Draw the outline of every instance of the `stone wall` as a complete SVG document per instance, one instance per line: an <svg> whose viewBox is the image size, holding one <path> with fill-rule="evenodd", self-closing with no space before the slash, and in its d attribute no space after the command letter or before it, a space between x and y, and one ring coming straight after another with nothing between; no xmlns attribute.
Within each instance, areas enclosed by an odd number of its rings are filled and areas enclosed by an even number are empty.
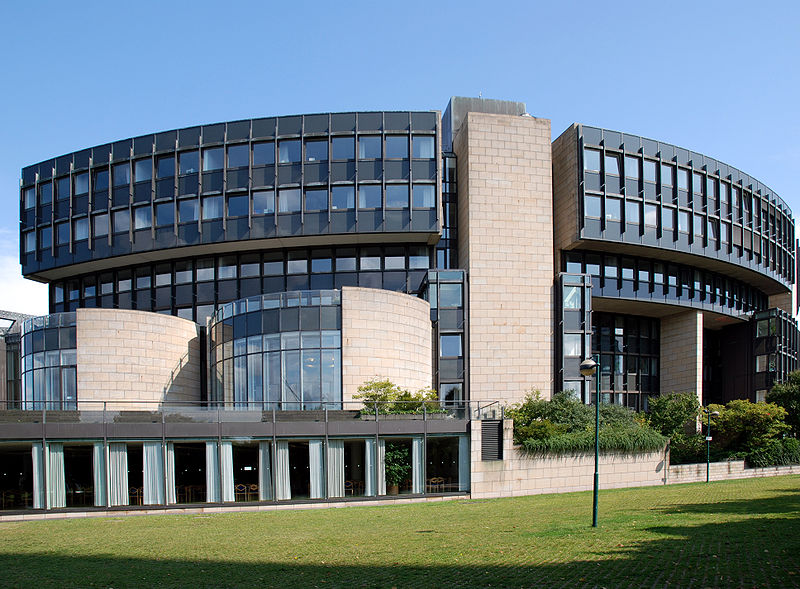
<svg viewBox="0 0 800 589"><path fill-rule="evenodd" d="M724 462L714 462L710 463L709 475L710 481L749 478L753 478L791 474L800 474L800 465L781 466L762 468L745 468L744 461L728 461ZM667 479L667 484L674 484L706 481L707 463L693 464L671 465L668 470Z"/></svg>
<svg viewBox="0 0 800 589"><path fill-rule="evenodd" d="M552 175L550 121L527 116L512 116L469 112L454 141L454 150L457 155L458 185L459 266L468 270L470 283L470 306L469 311L470 399L519 402L527 390L535 387L548 399L553 389L554 291Z"/></svg>
<svg viewBox="0 0 800 589"><path fill-rule="evenodd" d="M513 443L513 420L503 420L503 460L481 461L481 421L473 421L471 431L471 498L483 498L569 492L593 489L594 465L594 454L587 454L546 457L530 457L524 454ZM646 454L604 453L600 455L599 484L602 489L643 486L664 485L667 474L668 454L665 450Z"/></svg>
<svg viewBox="0 0 800 589"><path fill-rule="evenodd" d="M562 250L568 249L576 243L579 237L579 216L581 212L578 193L579 183L578 164L578 124L573 124L560 135L552 144L553 170L553 202L555 231L554 235L555 273L562 271L561 258Z"/></svg>
<svg viewBox="0 0 800 589"><path fill-rule="evenodd" d="M80 408L90 410L96 407L87 401L150 401L133 406L109 404L108 409L117 408L151 410L157 408L160 402L199 402L201 398L201 382L199 328L194 322L172 316L148 312L116 309L78 309L77 314L77 391Z"/></svg>
<svg viewBox="0 0 800 589"><path fill-rule="evenodd" d="M422 299L402 293L378 289L350 287L342 287L342 371L343 401L350 401L360 385L373 378L387 378L400 387L415 391L432 386L432 334L429 303Z"/></svg>
<svg viewBox="0 0 800 589"><path fill-rule="evenodd" d="M698 311L687 311L661 318L660 355L660 389L662 393L681 392L694 392L702 404L703 366L703 314Z"/></svg>

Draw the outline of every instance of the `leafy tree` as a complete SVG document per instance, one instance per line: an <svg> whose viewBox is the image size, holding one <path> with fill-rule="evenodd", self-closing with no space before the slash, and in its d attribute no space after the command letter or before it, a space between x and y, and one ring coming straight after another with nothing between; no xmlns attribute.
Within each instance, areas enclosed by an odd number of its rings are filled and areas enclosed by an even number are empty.
<svg viewBox="0 0 800 589"><path fill-rule="evenodd" d="M408 445L401 442L396 442L386 441L384 458L385 468L385 480L388 485L400 485L403 481L407 479L411 471L411 460L410 451Z"/></svg>
<svg viewBox="0 0 800 589"><path fill-rule="evenodd" d="M748 453L766 445L769 441L782 438L789 429L785 422L786 412L783 408L773 403L753 403L747 400L732 400L726 406L710 404L709 411L719 411L719 416L712 418L712 434L714 438L714 446L727 452L743 452Z"/></svg>
<svg viewBox="0 0 800 589"><path fill-rule="evenodd" d="M371 379L358 387L358 393L352 397L356 400L360 400L364 403L366 412L374 412L376 406L379 414L396 413L420 413L424 411L431 412L439 412L443 411L438 402L438 397L434 389L422 389L413 393L396 385L388 379Z"/></svg>
<svg viewBox="0 0 800 589"><path fill-rule="evenodd" d="M684 427L686 423L696 420L700 406L696 394L692 392L676 393L662 395L658 397L649 398L649 411L648 420L651 426L663 435L671 437L684 433Z"/></svg>
<svg viewBox="0 0 800 589"><path fill-rule="evenodd" d="M774 386L767 396L767 402L776 404L783 408L787 413L786 422L791 428L792 435L795 437L800 437L800 371L795 371L790 373L787 380L780 384Z"/></svg>

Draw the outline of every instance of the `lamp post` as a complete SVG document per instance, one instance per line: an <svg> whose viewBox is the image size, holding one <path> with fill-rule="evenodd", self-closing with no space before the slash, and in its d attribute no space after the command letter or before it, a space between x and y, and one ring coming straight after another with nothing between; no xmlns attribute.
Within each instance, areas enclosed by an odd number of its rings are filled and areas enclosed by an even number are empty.
<svg viewBox="0 0 800 589"><path fill-rule="evenodd" d="M596 387L595 410L595 462L593 492L593 506L592 527L597 527L599 478L599 415L600 393L600 384L598 370L598 362L591 358L587 358L579 365L580 373L585 377L589 377L595 374Z"/></svg>
<svg viewBox="0 0 800 589"><path fill-rule="evenodd" d="M710 480L710 444L712 440L710 427L711 425L711 416L715 417L719 416L719 411L711 411L707 408L703 408L702 412L707 416L707 429L706 433L707 453L707 471L706 482L708 483Z"/></svg>

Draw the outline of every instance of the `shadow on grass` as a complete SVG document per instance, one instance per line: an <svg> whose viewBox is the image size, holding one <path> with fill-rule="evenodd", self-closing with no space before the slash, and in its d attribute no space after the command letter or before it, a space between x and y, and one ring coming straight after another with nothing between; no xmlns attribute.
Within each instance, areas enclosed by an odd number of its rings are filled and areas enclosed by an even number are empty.
<svg viewBox="0 0 800 589"><path fill-rule="evenodd" d="M727 514L771 514L800 512L800 489L788 493L784 491L771 497L757 499L737 500L733 501L729 500L714 502L699 502L695 503L685 502L675 505L662 507L658 510L665 513L680 512L688 513Z"/></svg>
<svg viewBox="0 0 800 589"><path fill-rule="evenodd" d="M595 558L574 561L555 540L550 553L528 553L534 542L521 536L515 544L519 553L498 556L481 544L481 536L476 532L474 564L460 564L471 559L469 554L457 554L459 563L405 566L401 555L393 562L377 565L305 563L300 560L284 562L255 562L251 552L237 562L237 546L231 546L231 559L226 561L161 559L156 545L151 559L13 552L6 546L0 557L0 587L143 587L339 587L639 587L688 586L711 587L746 586L800 587L800 517L759 517L740 521L703 524L698 526L666 525L645 529L658 538L627 545L607 545L607 530L586 531L586 547ZM241 538L244 543L260 542L268 544L269 538ZM425 554L414 556L416 562L425 561ZM760 506L765 513L774 513L768 506Z"/></svg>

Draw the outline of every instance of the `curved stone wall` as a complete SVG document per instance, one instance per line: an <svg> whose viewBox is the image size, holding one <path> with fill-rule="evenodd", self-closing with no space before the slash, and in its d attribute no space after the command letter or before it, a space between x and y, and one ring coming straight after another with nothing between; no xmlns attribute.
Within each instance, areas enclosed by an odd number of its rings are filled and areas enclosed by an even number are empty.
<svg viewBox="0 0 800 589"><path fill-rule="evenodd" d="M369 288L343 287L342 292L342 342L343 364L342 368L343 402L351 401L359 385L372 378L387 378L400 387L413 391L432 386L432 351L430 309L429 303L421 299L397 292Z"/></svg>

